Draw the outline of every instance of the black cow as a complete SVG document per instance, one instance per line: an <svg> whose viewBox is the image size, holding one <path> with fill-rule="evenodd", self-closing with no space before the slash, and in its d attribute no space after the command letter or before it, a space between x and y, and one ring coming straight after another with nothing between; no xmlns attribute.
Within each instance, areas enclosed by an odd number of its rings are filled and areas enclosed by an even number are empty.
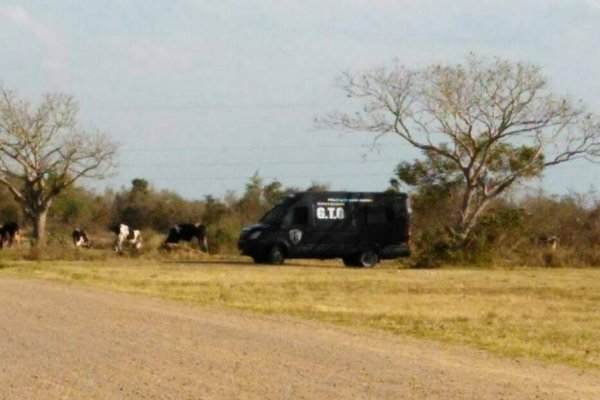
<svg viewBox="0 0 600 400"><path fill-rule="evenodd" d="M208 244L206 227L201 224L183 223L173 226L170 230L168 236L165 242L165 247L170 248L174 244L178 244L181 240L188 241L192 241L195 237L198 241L200 249L201 251L208 252Z"/></svg>
<svg viewBox="0 0 600 400"><path fill-rule="evenodd" d="M72 233L72 237L73 243L76 248L83 247L83 248L87 248L91 247L91 242L88 237L85 231L81 229L77 228Z"/></svg>
<svg viewBox="0 0 600 400"><path fill-rule="evenodd" d="M3 225L0 229L0 248L4 248L6 246L11 247L13 243L20 244L21 239L21 235L20 228L17 222L8 222Z"/></svg>
<svg viewBox="0 0 600 400"><path fill-rule="evenodd" d="M132 228L127 225L123 224L119 224L113 227L111 231L116 234L114 250L118 252L122 252L124 242L127 241L137 250L141 249L142 243L141 230Z"/></svg>

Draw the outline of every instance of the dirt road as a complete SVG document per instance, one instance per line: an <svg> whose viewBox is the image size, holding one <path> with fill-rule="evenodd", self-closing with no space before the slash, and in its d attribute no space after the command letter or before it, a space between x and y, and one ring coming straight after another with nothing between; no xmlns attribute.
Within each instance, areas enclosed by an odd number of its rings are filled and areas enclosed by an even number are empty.
<svg viewBox="0 0 600 400"><path fill-rule="evenodd" d="M476 350L439 345L374 333L358 332L316 323L296 321L288 318L257 316L223 310L205 309L137 296L118 294L49 282L0 279L0 399L379 399L600 399L600 374L582 373L567 367L550 367L500 358Z"/></svg>

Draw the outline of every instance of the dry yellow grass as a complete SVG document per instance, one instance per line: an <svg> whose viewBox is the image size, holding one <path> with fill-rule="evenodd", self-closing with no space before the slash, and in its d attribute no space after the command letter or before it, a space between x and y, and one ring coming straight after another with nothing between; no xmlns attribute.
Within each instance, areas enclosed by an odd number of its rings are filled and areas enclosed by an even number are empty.
<svg viewBox="0 0 600 400"><path fill-rule="evenodd" d="M510 356L526 356L583 367L600 368L600 269L551 269L477 270L469 269L407 270L388 267L365 270L344 268L338 263L309 262L276 267L258 266L245 262L162 263L144 260L124 259L101 262L16 262L0 266L0 276L31 277L92 285L119 291L157 296L201 305L216 305L257 312L296 316L358 327L381 329L398 334L474 346Z"/></svg>

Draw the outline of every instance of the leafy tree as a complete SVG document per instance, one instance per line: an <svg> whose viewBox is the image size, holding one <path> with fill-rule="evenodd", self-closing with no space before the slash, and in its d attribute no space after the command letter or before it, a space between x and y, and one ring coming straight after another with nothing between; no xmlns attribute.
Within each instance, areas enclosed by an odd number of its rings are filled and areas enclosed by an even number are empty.
<svg viewBox="0 0 600 400"><path fill-rule="evenodd" d="M279 181L275 180L270 183L265 185L263 178L256 171L246 185L246 190L240 199L235 203L234 208L239 216L242 223L246 223L255 221L259 218L279 200L284 196L290 192L290 189L285 189Z"/></svg>
<svg viewBox="0 0 600 400"><path fill-rule="evenodd" d="M471 55L463 65L434 65L414 70L395 64L390 68L380 67L356 74L346 73L336 83L349 97L357 99L364 107L355 113L333 112L320 121L326 125L354 131L371 132L379 136L391 133L422 152L422 160L400 168L400 179L408 183L430 178L460 187L460 202L453 225L457 243L465 243L481 215L493 200L518 182L540 176L545 169L578 158L598 156L600 127L597 116L590 113L579 103L553 93L539 66L523 63L518 63L497 58L487 59Z"/></svg>
<svg viewBox="0 0 600 400"><path fill-rule="evenodd" d="M38 106L34 107L28 102L19 98L11 92L0 86L0 184L8 188L21 207L24 214L31 222L33 227L33 235L37 246L44 246L46 241L46 223L48 211L56 197L65 189L81 178L103 179L111 170L118 146L105 135L84 130L77 123L78 105L71 96L60 94L47 94Z"/></svg>
<svg viewBox="0 0 600 400"><path fill-rule="evenodd" d="M278 181L274 181L264 187L263 192L264 199L266 203L269 207L273 206L289 192L284 189L282 183Z"/></svg>
<svg viewBox="0 0 600 400"><path fill-rule="evenodd" d="M210 195L205 197L205 209L202 218L205 224L210 225L216 225L227 213L227 206L217 199Z"/></svg>
<svg viewBox="0 0 600 400"><path fill-rule="evenodd" d="M244 219L252 219L254 215L263 213L265 208L263 200L263 192L264 186L263 179L259 176L258 172L255 172L246 185L246 190L242 197L239 201L236 209L242 214Z"/></svg>
<svg viewBox="0 0 600 400"><path fill-rule="evenodd" d="M132 183L131 195L134 196L138 194L143 195L148 193L150 187L149 182L145 179L140 178L136 178L134 179L133 179L131 183Z"/></svg>
<svg viewBox="0 0 600 400"><path fill-rule="evenodd" d="M142 229L152 229L159 232L166 232L175 224L183 222L202 222L202 218L205 213L205 206L203 202L185 200L178 194L169 190L156 191L147 180L140 178L132 179L131 188L122 190L114 196L112 216L110 226L120 223L124 223Z"/></svg>
<svg viewBox="0 0 600 400"><path fill-rule="evenodd" d="M321 183L315 180L313 180L310 185L306 190L306 191L311 192L322 192L330 190L330 189L329 185L325 183Z"/></svg>
<svg viewBox="0 0 600 400"><path fill-rule="evenodd" d="M460 201L461 182L454 174L436 174L437 169L430 164L441 161L435 158L424 160L416 160L412 162L402 162L395 169L396 178L390 180L392 190L399 191L408 187L412 193L411 198L412 208L414 212L412 223L417 233L432 229L437 231L448 228L449 224L456 218Z"/></svg>
<svg viewBox="0 0 600 400"><path fill-rule="evenodd" d="M58 223L70 226L88 225L85 221L92 213L93 204L95 199L92 194L87 192L84 188L73 186L65 189L55 200L53 209L51 211L50 215L56 218Z"/></svg>

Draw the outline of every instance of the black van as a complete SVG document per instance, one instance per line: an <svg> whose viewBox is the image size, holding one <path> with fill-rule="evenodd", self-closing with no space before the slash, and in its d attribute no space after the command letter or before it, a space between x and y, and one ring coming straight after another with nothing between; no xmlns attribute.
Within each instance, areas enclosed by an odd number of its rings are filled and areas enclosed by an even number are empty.
<svg viewBox="0 0 600 400"><path fill-rule="evenodd" d="M408 196L403 193L345 192L301 192L288 196L263 216L257 224L244 227L239 238L238 246L242 253L251 257L258 263L281 264L285 258L342 258L346 266L372 267L381 259L410 256L410 206Z"/></svg>

